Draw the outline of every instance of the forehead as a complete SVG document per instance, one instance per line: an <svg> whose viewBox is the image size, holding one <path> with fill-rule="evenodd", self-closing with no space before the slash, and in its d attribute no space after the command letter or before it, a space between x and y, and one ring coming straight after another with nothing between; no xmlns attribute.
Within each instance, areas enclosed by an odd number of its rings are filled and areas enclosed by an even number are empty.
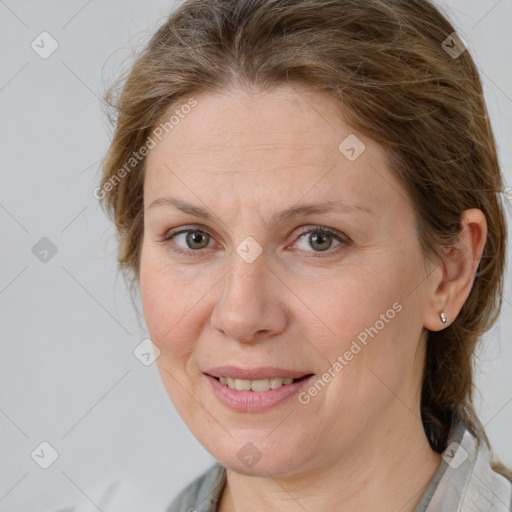
<svg viewBox="0 0 512 512"><path fill-rule="evenodd" d="M194 96L195 106L175 118L172 128L160 135L161 140L153 136L157 146L149 152L146 163L145 202L152 200L165 187L179 187L190 199L192 190L187 190L186 184L202 189L207 186L221 196L249 194L263 202L268 194L295 201L307 193L309 199L314 199L343 190L344 194L360 196L377 202L382 195L382 181L387 161L385 152L377 143L357 132L343 121L338 104L327 95L309 90L286 86L263 93L236 89L215 93L204 93ZM168 117L177 111L177 105Z"/></svg>
<svg viewBox="0 0 512 512"><path fill-rule="evenodd" d="M336 148L341 133L354 131L342 121L338 111L339 107L331 98L317 92L283 86L266 92L250 92L243 89L231 89L215 93L203 93L195 96L196 106L178 119L175 117L173 128L163 135L163 142L152 154L157 154L165 150L164 146L173 146L173 151L178 151L182 157L199 157L205 154L226 156L230 153L234 159L239 152L260 154L267 153L280 156L322 156L325 149ZM172 116L172 112L163 117L163 123ZM180 110L179 106L173 107L173 111Z"/></svg>

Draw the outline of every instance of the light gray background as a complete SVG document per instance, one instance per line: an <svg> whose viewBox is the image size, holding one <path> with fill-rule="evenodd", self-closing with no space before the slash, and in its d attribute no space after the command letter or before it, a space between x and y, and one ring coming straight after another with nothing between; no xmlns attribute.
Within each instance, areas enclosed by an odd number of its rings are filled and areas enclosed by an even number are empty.
<svg viewBox="0 0 512 512"><path fill-rule="evenodd" d="M100 496L110 482L117 480L130 481L132 510L156 510L214 461L188 431L174 409L160 381L155 365L145 367L133 356L133 350L147 335L143 321L139 324L122 279L116 277L114 232L92 193L98 181L98 163L109 143L110 129L98 98L132 53L146 41L176 4L161 0L71 0L0 0L0 106L1 112L0 231L0 333L2 344L0 363L0 508L11 511L44 510L81 500L99 505ZM507 185L512 186L512 0L460 0L441 3L472 51L485 83L485 93L497 139ZM512 296L509 272L501 320L481 345L481 367L477 381L481 396L477 396L478 409L497 455L512 466ZM47 470L42 469L31 459L31 453L44 440L55 448L60 456ZM60 46L49 58L43 59L30 47L33 40L47 30ZM42 237L47 237L58 247L56 255L43 264L31 250Z"/></svg>

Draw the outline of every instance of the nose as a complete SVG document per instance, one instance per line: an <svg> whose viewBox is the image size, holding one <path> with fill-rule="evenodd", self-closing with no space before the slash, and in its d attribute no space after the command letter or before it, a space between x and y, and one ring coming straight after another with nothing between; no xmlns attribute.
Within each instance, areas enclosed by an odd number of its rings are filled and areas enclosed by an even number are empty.
<svg viewBox="0 0 512 512"><path fill-rule="evenodd" d="M212 328L222 332L225 337L234 339L242 343L250 343L261 342L279 334L285 330L288 321L287 310L283 303L283 285L267 265L264 253L251 263L245 261L235 252L231 269L227 274L220 288L219 297L212 311L211 320Z"/></svg>

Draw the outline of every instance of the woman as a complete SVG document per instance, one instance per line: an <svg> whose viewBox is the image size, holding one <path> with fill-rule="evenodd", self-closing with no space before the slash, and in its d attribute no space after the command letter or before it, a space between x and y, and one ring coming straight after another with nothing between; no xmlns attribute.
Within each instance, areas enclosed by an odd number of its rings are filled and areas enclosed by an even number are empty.
<svg viewBox="0 0 512 512"><path fill-rule="evenodd" d="M472 404L473 354L480 337L494 322L500 310L506 236L499 162L478 73L462 38L432 3L424 0L188 0L163 24L132 68L112 104L117 110L116 129L96 194L115 222L120 238L119 264L140 288L146 322L158 355L157 362L164 385L187 426L218 463L189 485L169 507L167 511L371 511L512 511L512 475L502 464L492 463L489 442Z"/></svg>

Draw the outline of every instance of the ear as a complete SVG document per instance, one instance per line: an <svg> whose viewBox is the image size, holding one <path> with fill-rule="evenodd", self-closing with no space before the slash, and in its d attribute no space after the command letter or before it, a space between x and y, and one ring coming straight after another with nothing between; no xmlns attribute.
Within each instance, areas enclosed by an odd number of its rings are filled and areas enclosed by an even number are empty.
<svg viewBox="0 0 512 512"><path fill-rule="evenodd" d="M424 327L432 331L442 330L455 320L470 293L483 252L487 236L487 223L484 213L478 209L469 209L462 213L458 241L456 245L448 250L441 264L442 273L437 271L435 275L441 275L433 284L432 294L424 317ZM443 323L440 316L443 311L447 321Z"/></svg>

